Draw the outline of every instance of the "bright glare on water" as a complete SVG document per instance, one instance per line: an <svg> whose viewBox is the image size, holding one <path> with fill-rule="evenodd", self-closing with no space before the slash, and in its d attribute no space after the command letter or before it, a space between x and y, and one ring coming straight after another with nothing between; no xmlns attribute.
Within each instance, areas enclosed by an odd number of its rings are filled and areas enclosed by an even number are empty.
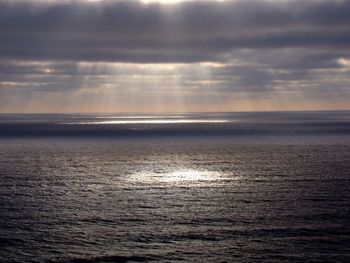
<svg viewBox="0 0 350 263"><path fill-rule="evenodd" d="M71 124L89 124L93 125L104 124L187 124L206 123L227 123L232 121L226 120L215 120L195 119L189 119L191 120L185 119L149 119L145 118L147 119L133 120L109 120L84 122L80 122L68 123Z"/></svg>
<svg viewBox="0 0 350 263"><path fill-rule="evenodd" d="M180 169L167 172L165 171L156 171L146 172L146 171L139 173L133 174L129 176L128 180L133 181L139 183L156 184L160 184L164 187L171 187L175 184L182 184L186 186L204 186L208 185L208 182L215 183L219 183L223 179L221 174L218 172L203 170L188 169L180 168Z"/></svg>

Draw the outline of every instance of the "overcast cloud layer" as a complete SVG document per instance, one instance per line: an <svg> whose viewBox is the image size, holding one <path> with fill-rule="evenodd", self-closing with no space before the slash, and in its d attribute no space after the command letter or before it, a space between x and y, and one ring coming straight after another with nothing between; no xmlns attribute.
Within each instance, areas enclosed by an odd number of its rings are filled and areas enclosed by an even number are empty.
<svg viewBox="0 0 350 263"><path fill-rule="evenodd" d="M332 0L301 1L297 0L284 1L244 0L219 2L215 1L201 1L185 2L173 5L145 4L135 1L4 1L0 1L0 111L94 111L203 110L232 110L335 109L350 108L350 78L350 1ZM39 98L46 98L44 102L38 102Z"/></svg>

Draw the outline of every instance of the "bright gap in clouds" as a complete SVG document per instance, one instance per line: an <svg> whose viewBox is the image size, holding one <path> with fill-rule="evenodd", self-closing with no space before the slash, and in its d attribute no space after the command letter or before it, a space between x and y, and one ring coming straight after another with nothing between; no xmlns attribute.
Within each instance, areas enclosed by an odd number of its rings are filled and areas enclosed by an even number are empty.
<svg viewBox="0 0 350 263"><path fill-rule="evenodd" d="M170 4L185 2L190 2L199 1L197 0L133 0L135 1L139 1L146 4L153 3ZM100 2L105 0L85 0L88 2ZM223 2L226 0L207 0L205 1L218 2ZM114 0L117 1L119 0Z"/></svg>
<svg viewBox="0 0 350 263"><path fill-rule="evenodd" d="M169 4L173 4L183 2L193 2L197 0L139 0L142 2L146 4L153 3ZM226 0L206 0L208 1L217 2L222 2Z"/></svg>

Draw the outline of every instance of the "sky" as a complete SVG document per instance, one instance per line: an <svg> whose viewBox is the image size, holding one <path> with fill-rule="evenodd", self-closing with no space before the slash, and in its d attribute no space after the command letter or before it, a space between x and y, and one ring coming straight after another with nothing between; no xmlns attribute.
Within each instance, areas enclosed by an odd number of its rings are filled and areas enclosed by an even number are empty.
<svg viewBox="0 0 350 263"><path fill-rule="evenodd" d="M174 112L272 111L303 110L350 110L350 0L233 0L146 1L120 0L0 0L0 113L31 113Z"/></svg>

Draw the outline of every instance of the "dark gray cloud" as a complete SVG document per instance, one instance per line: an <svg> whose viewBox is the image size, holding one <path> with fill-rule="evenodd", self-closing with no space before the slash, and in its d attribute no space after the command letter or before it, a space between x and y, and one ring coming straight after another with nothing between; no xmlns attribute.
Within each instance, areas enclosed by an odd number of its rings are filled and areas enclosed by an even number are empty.
<svg viewBox="0 0 350 263"><path fill-rule="evenodd" d="M346 50L350 50L350 17L347 12L350 8L350 1L328 0L305 1L301 0L279 1L244 0L221 2L198 1L186 2L174 5L144 4L134 1L104 1L100 2L76 1L7 1L1 0L0 5L0 57L5 58L45 60L98 61L149 62L182 62L219 61L223 55L232 50L245 48L258 49L301 47L336 48Z"/></svg>

